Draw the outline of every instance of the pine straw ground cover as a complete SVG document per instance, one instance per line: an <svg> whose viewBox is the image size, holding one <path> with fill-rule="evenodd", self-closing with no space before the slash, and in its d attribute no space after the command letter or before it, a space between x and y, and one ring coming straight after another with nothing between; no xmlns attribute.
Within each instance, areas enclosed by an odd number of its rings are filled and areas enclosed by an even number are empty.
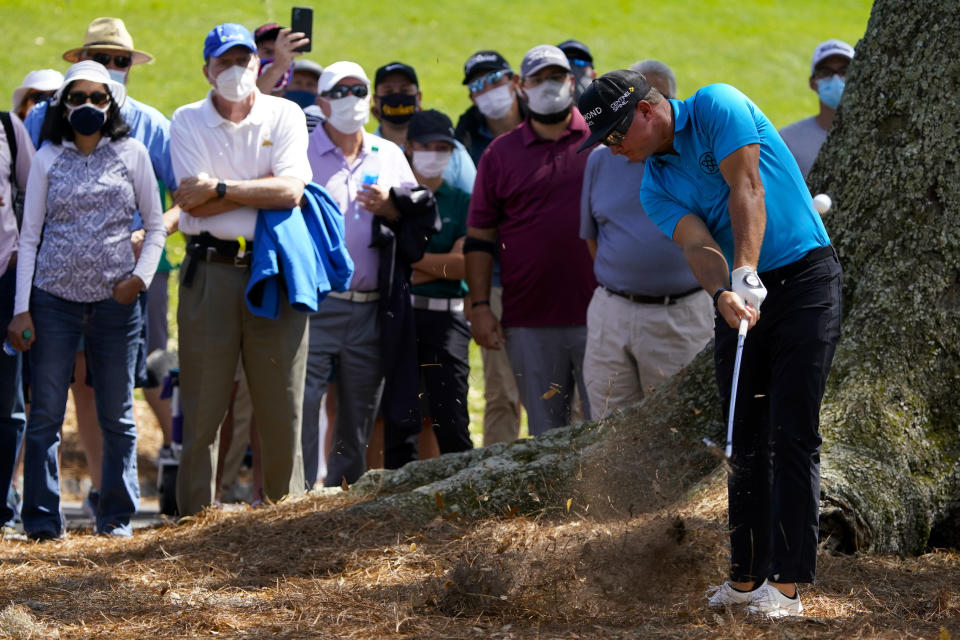
<svg viewBox="0 0 960 640"><path fill-rule="evenodd" d="M193 520L139 532L130 540L111 540L80 534L56 543L5 542L0 549L0 620L0 635L19 638L186 638L197 637L386 638L960 638L960 554L938 551L916 558L820 556L819 583L803 591L807 618L776 622L754 619L741 611L711 612L704 605L703 590L723 574L725 551L723 524L725 497L717 475L683 505L652 514L601 522L573 512L554 518L505 517L470 523L438 518L423 527L411 527L400 518L364 519L343 512L354 501L348 492L339 496L313 495L254 510L206 512Z"/></svg>
<svg viewBox="0 0 960 640"><path fill-rule="evenodd" d="M139 532L130 540L109 540L78 532L61 542L39 544L7 540L0 544L0 637L21 638L335 638L807 638L960 638L960 552L935 551L918 558L836 556L822 550L817 585L802 591L807 618L774 623L749 617L742 611L712 612L705 607L704 590L724 574L727 550L724 528L726 500L721 471L682 501L635 517L627 514L601 519L577 511L552 510L550 516L500 517L472 523L438 517L424 526L413 526L397 516L372 520L346 512L359 499L348 493L309 496L253 510L204 512L200 517ZM146 407L137 403L142 484L149 487L159 434ZM77 479L85 475L71 411L64 429L64 476Z"/></svg>

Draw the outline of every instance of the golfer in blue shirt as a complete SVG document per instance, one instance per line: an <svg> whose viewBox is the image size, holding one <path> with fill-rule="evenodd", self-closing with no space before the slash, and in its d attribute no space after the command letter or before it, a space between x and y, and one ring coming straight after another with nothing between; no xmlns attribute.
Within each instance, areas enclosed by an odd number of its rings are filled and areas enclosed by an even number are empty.
<svg viewBox="0 0 960 640"><path fill-rule="evenodd" d="M724 407L729 407L737 329L744 318L749 330L744 346L734 421L732 471L728 486L731 556L730 579L715 590L709 604L714 607L747 603L751 612L777 617L802 614L796 584L814 581L818 535L819 483L819 409L840 329L842 271L795 160L768 119L748 97L729 85L718 84L702 88L685 101L664 99L639 73L619 69L600 77L583 95L578 105L593 133L583 148L599 141L633 161L646 161L640 201L655 224L681 247L696 278L713 299L718 315L715 330L715 366Z"/></svg>

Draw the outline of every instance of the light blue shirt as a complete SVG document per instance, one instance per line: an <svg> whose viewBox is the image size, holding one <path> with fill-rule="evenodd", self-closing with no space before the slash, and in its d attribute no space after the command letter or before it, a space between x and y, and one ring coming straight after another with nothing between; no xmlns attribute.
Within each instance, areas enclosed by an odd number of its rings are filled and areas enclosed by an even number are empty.
<svg viewBox="0 0 960 640"><path fill-rule="evenodd" d="M580 238L597 241L597 251L594 263L594 272L599 283L609 289L622 293L656 296L674 295L687 292L699 286L686 261L681 248L663 233L644 212L640 199L640 188L644 173L644 163L632 163L620 155L613 155L609 148L601 145L591 152L585 169L581 201Z"/></svg>
<svg viewBox="0 0 960 640"><path fill-rule="evenodd" d="M476 173L476 167L466 148L458 141L454 141L454 147L451 158L443 174L443 180L449 184L468 194L472 194ZM373 134L382 137L382 129L379 125Z"/></svg>
<svg viewBox="0 0 960 640"><path fill-rule="evenodd" d="M671 100L675 121L673 146L678 155L664 153L647 159L641 194L644 209L665 234L672 238L676 225L683 216L692 213L702 219L732 267L734 246L729 209L730 189L720 172L719 165L727 156L746 145L760 144L759 171L765 192L766 224L757 270L763 272L794 262L812 250L829 244L830 240L819 215L813 208L811 196L793 156L769 120L752 101L734 87L723 84L714 84L703 88L683 102Z"/></svg>
<svg viewBox="0 0 960 640"><path fill-rule="evenodd" d="M443 174L443 178L447 183L468 194L472 194L476 173L476 168L473 161L465 147L458 140L454 144L454 149L450 160Z"/></svg>

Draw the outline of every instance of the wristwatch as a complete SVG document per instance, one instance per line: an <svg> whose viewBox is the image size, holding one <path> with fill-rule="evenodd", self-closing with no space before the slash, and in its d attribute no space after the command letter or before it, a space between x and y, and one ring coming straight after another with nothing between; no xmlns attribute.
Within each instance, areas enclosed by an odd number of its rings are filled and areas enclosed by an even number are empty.
<svg viewBox="0 0 960 640"><path fill-rule="evenodd" d="M226 196L227 187L226 183L223 181L219 181L216 187L216 193L218 199L222 199Z"/></svg>

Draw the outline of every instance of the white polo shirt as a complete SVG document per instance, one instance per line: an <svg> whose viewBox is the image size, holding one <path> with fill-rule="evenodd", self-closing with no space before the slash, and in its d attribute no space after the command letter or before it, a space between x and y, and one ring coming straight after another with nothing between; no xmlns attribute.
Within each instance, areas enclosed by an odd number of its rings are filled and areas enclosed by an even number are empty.
<svg viewBox="0 0 960 640"><path fill-rule="evenodd" d="M178 182L189 177L210 177L220 180L249 180L267 177L293 177L307 184L312 178L312 171L307 156L307 134L305 118L302 109L292 101L263 94L257 91L252 109L245 119L236 124L224 118L214 108L211 90L205 99L179 108L173 115L170 128L171 137L170 148L174 172ZM205 231L221 239L233 240L240 236L254 240L257 211L255 207L242 207L211 216L195 218L185 211L180 218L179 229L186 234L195 235Z"/></svg>

